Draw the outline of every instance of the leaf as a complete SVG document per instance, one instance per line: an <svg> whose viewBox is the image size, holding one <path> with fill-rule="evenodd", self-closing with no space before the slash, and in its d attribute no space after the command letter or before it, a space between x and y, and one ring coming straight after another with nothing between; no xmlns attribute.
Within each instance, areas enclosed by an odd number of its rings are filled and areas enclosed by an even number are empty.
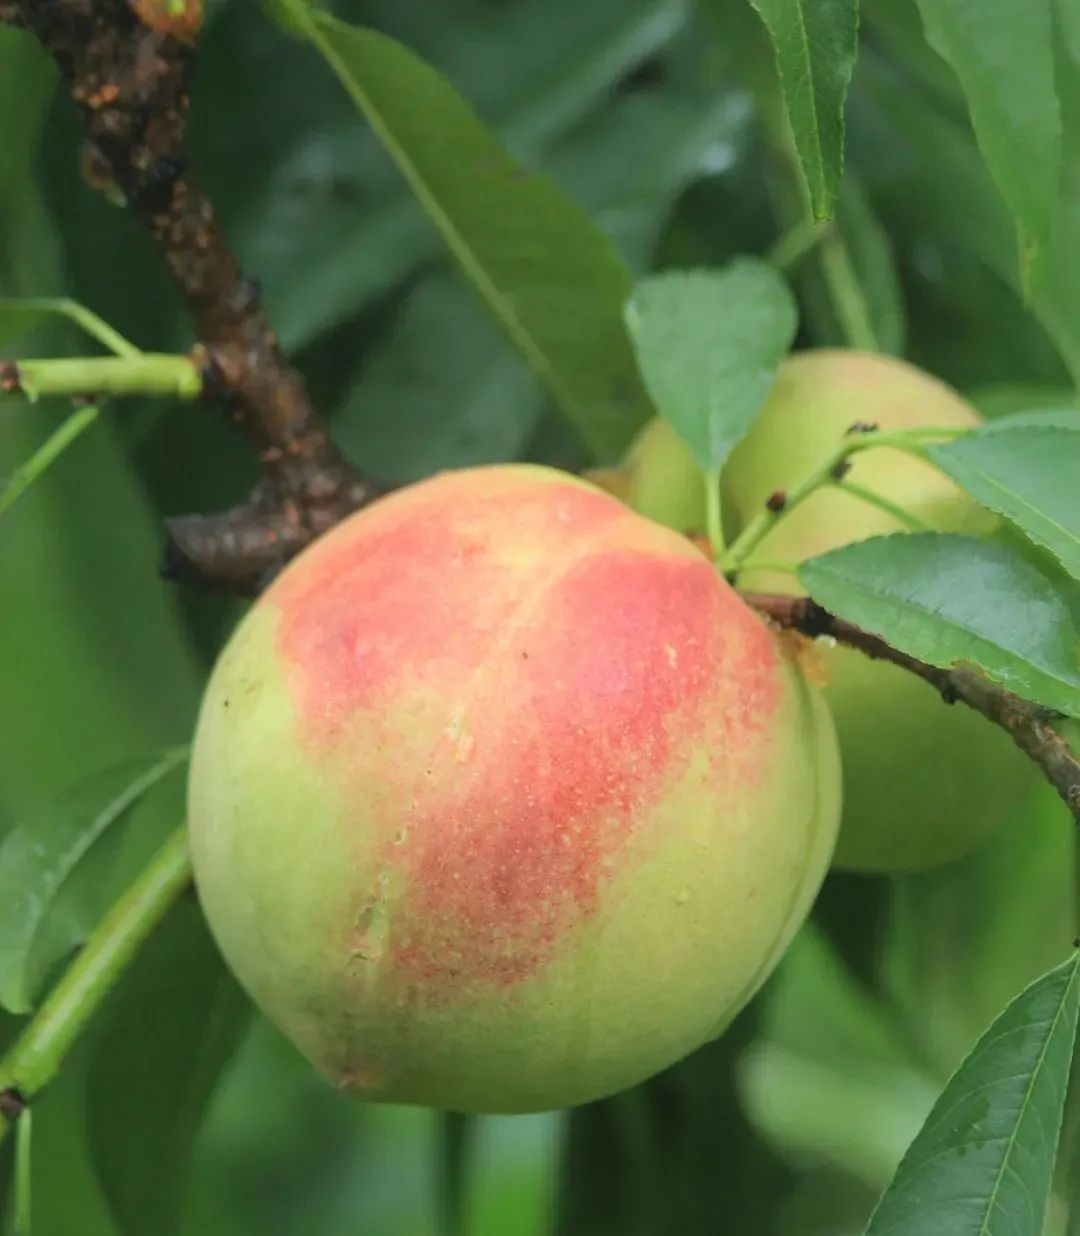
<svg viewBox="0 0 1080 1236"><path fill-rule="evenodd" d="M90 405L78 409L67 417L41 445L30 458L21 464L8 477L0 477L0 515L10 507L48 468L56 459L94 423L100 413L97 405Z"/></svg>
<svg viewBox="0 0 1080 1236"><path fill-rule="evenodd" d="M1049 242L1062 162L1062 120L1055 88L1054 42L1050 0L1031 0L1020 7L1011 0L918 0L929 42L953 66L967 97L977 139L990 171L1020 227L1022 283L1027 284L1027 270Z"/></svg>
<svg viewBox="0 0 1080 1236"><path fill-rule="evenodd" d="M466 1231L466 1205L471 1169L471 1152L479 1124L478 1117L454 1112L440 1113L439 1132L439 1196L441 1219L440 1231L446 1236L463 1236Z"/></svg>
<svg viewBox="0 0 1080 1236"><path fill-rule="evenodd" d="M1074 432L1080 429L1080 412L1076 408L1064 407L1033 408L1029 407L1025 410L1009 412L983 427L980 431L980 435L1029 427L1057 429Z"/></svg>
<svg viewBox="0 0 1080 1236"><path fill-rule="evenodd" d="M1062 413L1076 421L1075 428L1043 425L1010 426L1008 421L985 433L976 433L947 444L930 447L931 459L982 504L1009 519L1033 540L1051 551L1074 578L1080 579L1080 504L1077 500L1077 479L1080 475L1080 414Z"/></svg>
<svg viewBox="0 0 1080 1236"><path fill-rule="evenodd" d="M0 344L4 344L42 322L54 317L66 318L118 355L137 355L138 350L89 309L68 298L16 298L0 297Z"/></svg>
<svg viewBox="0 0 1080 1236"><path fill-rule="evenodd" d="M363 361L333 423L336 440L353 460L375 475L399 482L419 479L439 469L497 462L522 456L543 411L542 394L514 352L505 343L487 314L460 281L441 273L429 277L415 289L397 315L382 345Z"/></svg>
<svg viewBox="0 0 1080 1236"><path fill-rule="evenodd" d="M813 599L838 615L883 638L895 648L938 667L947 668L970 662L980 667L994 681L1025 698L1071 715L1080 716L1080 673L1077 668L1080 640L1065 603L1048 580L1016 553L1001 545L955 534L908 533L859 541L802 563L798 577Z"/></svg>
<svg viewBox="0 0 1080 1236"><path fill-rule="evenodd" d="M858 0L750 0L768 28L774 44L787 112L815 218L827 218L833 211L843 171L844 107L857 52Z"/></svg>
<svg viewBox="0 0 1080 1236"><path fill-rule="evenodd" d="M720 1037L646 1083L605 1100L572 1110L568 1115L554 1236L656 1236L660 1233L703 1233L717 1231L717 1215L723 1215L723 1232L760 1236L792 1236L779 1220L778 1209L791 1184L791 1172L749 1124L737 1091L735 1069L754 1032L761 1004L753 1002Z"/></svg>
<svg viewBox="0 0 1080 1236"><path fill-rule="evenodd" d="M148 1232L169 1236L178 1232L188 1164L210 1097L249 1023L251 1005L221 960L192 893L178 903L148 941L112 995L92 1049L88 1078L87 1105L91 1152L101 1185L123 1233L138 1236Z"/></svg>
<svg viewBox="0 0 1080 1236"><path fill-rule="evenodd" d="M942 1093L871 1218L867 1236L914 1236L947 1231L950 1236L1041 1236L1076 1033L1080 958L1075 957L1037 981L1017 997L986 1032Z"/></svg>
<svg viewBox="0 0 1080 1236"><path fill-rule="evenodd" d="M1078 869L1073 822L1053 790L1033 775L1032 791L1023 809L986 843L962 860L923 872L903 874L889 881L890 906L880 952L880 977L906 1034L942 1082L956 1069L976 1038L1014 994L1067 957L1078 927L1075 892Z"/></svg>
<svg viewBox="0 0 1080 1236"><path fill-rule="evenodd" d="M48 925L49 915L64 884L93 845L164 778L187 758L186 748L166 752L151 761L132 761L80 782L58 799L47 804L36 818L25 820L0 843L0 1002L12 1012L28 1012L43 975L79 938L74 928L51 939L44 957L37 946Z"/></svg>
<svg viewBox="0 0 1080 1236"><path fill-rule="evenodd" d="M716 472L747 431L769 395L780 363L793 342L797 321L796 305L784 279L767 263L754 259L739 259L720 271L674 272L653 276L638 284L625 312L644 381L660 413L688 443L706 472Z"/></svg>
<svg viewBox="0 0 1080 1236"><path fill-rule="evenodd" d="M810 1162L833 1165L878 1191L886 1184L931 1106L937 1090L910 1050L891 1008L869 988L863 988L846 968L819 927L808 922L793 942L768 990L763 1031L744 1054L739 1067L740 1089L747 1115L761 1134L795 1163Z"/></svg>
<svg viewBox="0 0 1080 1236"><path fill-rule="evenodd" d="M863 184L855 172L849 169L845 176L838 204L835 224L846 245L856 278L856 285L865 303L865 312L878 349L886 354L903 355L906 335L906 310L890 237L877 215Z"/></svg>
<svg viewBox="0 0 1080 1236"><path fill-rule="evenodd" d="M315 58L310 66L281 40L268 45L241 13L224 19L221 50L200 48L200 64L210 49L219 71L203 81L195 103L217 89L219 106L205 104L212 121L198 134L201 166L208 143L213 165L228 186L255 185L244 194L236 233L246 264L265 277L271 316L287 348L294 348L364 307L439 254L440 239L372 134L356 124L353 107ZM364 21L393 35L467 91L470 102L518 157L549 171L553 143L577 135L574 127L590 109L626 97L618 86L625 75L660 52L687 20L686 0L551 0L542 6L525 3L403 6L392 0L372 0L364 9ZM672 80L670 87L692 94L698 108L686 125L703 122L731 92L719 92L703 73L686 73ZM276 73L288 75L305 98L305 109L283 108L275 96ZM648 177L654 163L628 155L621 164L623 176ZM242 102L228 86L238 73L257 86ZM676 136L656 148L661 165L681 140ZM324 99L320 77L333 86L333 97ZM615 154L609 146L598 157L602 165ZM644 132L634 152L655 137ZM230 128L221 125L222 108L230 115Z"/></svg>
<svg viewBox="0 0 1080 1236"><path fill-rule="evenodd" d="M441 75L395 41L375 31L353 27L326 14L307 15L297 6L306 30L382 140L461 267L505 331L546 384L561 409L598 458L616 457L650 413L621 321L621 308L630 290L629 276L611 245L579 207L547 181L523 169Z"/></svg>

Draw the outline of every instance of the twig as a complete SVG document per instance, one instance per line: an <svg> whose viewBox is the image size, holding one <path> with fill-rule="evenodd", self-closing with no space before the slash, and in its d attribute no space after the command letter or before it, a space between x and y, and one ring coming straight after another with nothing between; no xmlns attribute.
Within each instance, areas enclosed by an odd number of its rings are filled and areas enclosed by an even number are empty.
<svg viewBox="0 0 1080 1236"><path fill-rule="evenodd" d="M719 561L721 568L729 578L733 578L775 525L819 489L844 482L851 468L853 457L868 449L891 448L926 459L928 444L940 439L948 440L968 431L951 427L923 427L913 430L881 431L875 424L859 422L851 426L834 451L790 489L775 491L754 517L750 519ZM903 523L910 524L911 517L878 495L857 486L856 495L879 506L892 506L890 512Z"/></svg>
<svg viewBox="0 0 1080 1236"><path fill-rule="evenodd" d="M178 17L157 0L48 0L0 0L0 11L27 26L54 57L81 112L86 140L84 163L94 184L122 197L147 226L187 304L199 343L196 353L206 395L221 401L258 450L264 477L248 503L221 516L170 521L171 557L198 579L242 592L323 530L375 495L375 487L361 479L329 439L297 371L284 359L261 303L258 284L243 275L218 223L212 205L193 178L185 148L189 73L200 5L190 0ZM231 552L241 544L247 551L238 558Z"/></svg>
<svg viewBox="0 0 1080 1236"><path fill-rule="evenodd" d="M114 985L117 978L190 880L191 871L185 828L177 829L144 871L111 908L0 1064L0 1140L37 1092L55 1077L69 1049Z"/></svg>
<svg viewBox="0 0 1080 1236"><path fill-rule="evenodd" d="M783 629L797 631L809 637L828 636L875 659L887 661L915 674L935 688L947 703L960 701L1006 731L1044 774L1080 825L1080 760L1073 753L1067 741L1054 728L1055 715L994 684L975 670L964 668L944 669L930 665L889 646L885 641L833 615L808 598L766 594L745 593L744 600Z"/></svg>

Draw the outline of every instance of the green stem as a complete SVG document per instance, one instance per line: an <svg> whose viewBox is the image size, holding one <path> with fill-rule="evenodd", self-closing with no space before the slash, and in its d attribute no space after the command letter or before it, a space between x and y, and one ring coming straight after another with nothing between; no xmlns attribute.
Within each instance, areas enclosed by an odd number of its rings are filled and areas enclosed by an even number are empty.
<svg viewBox="0 0 1080 1236"><path fill-rule="evenodd" d="M116 355L130 357L140 355L140 350L95 313L77 302L66 298L0 298L0 314L7 310L17 314L31 313L54 314L67 318Z"/></svg>
<svg viewBox="0 0 1080 1236"><path fill-rule="evenodd" d="M21 1116L16 1137L15 1156L14 1207L14 1236L31 1236L32 1212L32 1180L31 1171L32 1125L31 1113L27 1110Z"/></svg>
<svg viewBox="0 0 1080 1236"><path fill-rule="evenodd" d="M833 231L823 239L821 247L821 262L830 297L848 345L856 349L873 352L881 352L881 342L874 327L867 302L844 240L837 232Z"/></svg>
<svg viewBox="0 0 1080 1236"><path fill-rule="evenodd" d="M68 1051L142 944L190 880L191 871L185 827L176 830L139 877L111 907L0 1065L0 1090L14 1089L26 1103L55 1077ZM0 1140L12 1122L0 1114Z"/></svg>
<svg viewBox="0 0 1080 1236"><path fill-rule="evenodd" d="M768 252L767 258L772 264L785 271L792 268L830 233L832 226L831 222L805 220L794 225L777 240Z"/></svg>
<svg viewBox="0 0 1080 1236"><path fill-rule="evenodd" d="M88 396L117 397L140 395L155 395L191 400L201 394L202 382L198 368L189 357L176 355L139 354L132 356L23 360L15 362L13 391L22 393L32 401L49 396L74 397Z"/></svg>
<svg viewBox="0 0 1080 1236"><path fill-rule="evenodd" d="M776 509L765 507L750 520L720 559L720 566L724 573L730 575L737 572L777 523L788 515L812 494L824 486L836 484L846 462L855 455L872 448L892 448L911 454L924 460L928 460L927 443L940 439L949 439L964 435L967 431L944 427L928 427L915 430L858 432L849 436L816 468L785 493L783 505Z"/></svg>
<svg viewBox="0 0 1080 1236"><path fill-rule="evenodd" d="M703 474L706 487L706 533L714 560L719 560L724 551L723 526L719 470Z"/></svg>
<svg viewBox="0 0 1080 1236"><path fill-rule="evenodd" d="M834 487L888 514L906 527L910 531L919 532L932 531L931 526L899 505L879 494L856 483L844 479L834 482Z"/></svg>
<svg viewBox="0 0 1080 1236"><path fill-rule="evenodd" d="M6 481L0 481L0 515L50 466L53 461L97 419L100 410L95 406L88 406L78 410L65 420L46 440L31 458L17 468Z"/></svg>

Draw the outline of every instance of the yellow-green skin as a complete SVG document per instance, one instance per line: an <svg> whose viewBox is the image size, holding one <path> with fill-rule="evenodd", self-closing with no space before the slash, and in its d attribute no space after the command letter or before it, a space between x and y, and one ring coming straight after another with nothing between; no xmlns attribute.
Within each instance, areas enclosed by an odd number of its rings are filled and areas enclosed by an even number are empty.
<svg viewBox="0 0 1080 1236"><path fill-rule="evenodd" d="M190 772L190 832L197 887L211 927L231 967L264 1011L333 1082L368 1099L473 1111L525 1112L586 1102L642 1080L715 1035L765 979L808 911L830 859L839 818L839 765L829 713L773 636L690 544L582 481L551 470L516 465L445 474L380 501L333 530L291 565L245 617L217 664L201 710Z"/></svg>
<svg viewBox="0 0 1080 1236"><path fill-rule="evenodd" d="M840 647L829 653L827 698L836 722L844 767L843 821L834 864L871 873L911 870L943 864L970 851L1020 809L1034 782L1027 762L1004 734L964 707L946 707L930 687L900 669ZM884 430L935 425L965 427L979 424L978 414L944 384L901 360L843 350L822 350L795 354L782 365L771 397L747 439L735 450L723 473L725 529L729 542L777 490L787 490L829 457L854 422L872 422ZM936 469L908 455L883 448L858 455L849 479L886 497L938 530L988 535L995 522ZM793 563L869 536L906 531L897 519L842 491L822 489L777 524L749 561ZM675 434L666 429L659 474L684 494L699 494L701 473L688 450L680 444L682 479L673 463ZM799 589L786 573L748 569L739 577L740 588L791 593ZM682 500L663 511L654 500L653 514L674 526L686 526L689 517ZM663 428L648 430L656 450Z"/></svg>

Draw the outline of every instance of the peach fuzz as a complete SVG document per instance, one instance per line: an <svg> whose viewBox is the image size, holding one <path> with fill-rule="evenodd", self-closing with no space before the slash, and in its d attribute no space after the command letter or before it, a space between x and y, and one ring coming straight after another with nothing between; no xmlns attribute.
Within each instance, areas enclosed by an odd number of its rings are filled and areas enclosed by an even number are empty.
<svg viewBox="0 0 1080 1236"><path fill-rule="evenodd" d="M243 619L215 669L200 714L190 775L190 835L197 885L209 922L230 965L261 1007L331 1080L365 1098L473 1111L529 1111L582 1103L642 1080L718 1033L765 979L808 911L831 857L839 814L839 769L830 716L774 636L692 545L583 481L552 470L516 464L443 474L381 500L336 528L293 562Z"/></svg>

